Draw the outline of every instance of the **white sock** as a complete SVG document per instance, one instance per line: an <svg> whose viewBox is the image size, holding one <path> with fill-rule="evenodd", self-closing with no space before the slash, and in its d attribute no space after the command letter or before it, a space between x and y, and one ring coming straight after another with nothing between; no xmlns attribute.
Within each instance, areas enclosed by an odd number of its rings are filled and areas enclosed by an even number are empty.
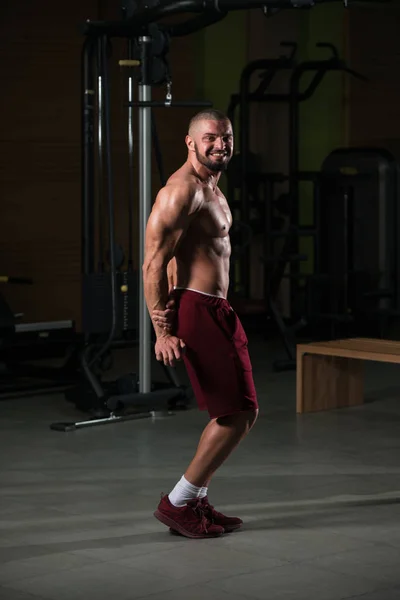
<svg viewBox="0 0 400 600"><path fill-rule="evenodd" d="M201 499L205 497L206 495L207 497L208 491L208 487L202 487L200 490L199 498L201 498Z"/></svg>
<svg viewBox="0 0 400 600"><path fill-rule="evenodd" d="M198 497L202 489L201 487L196 487L186 480L184 476L182 477L175 486L168 496L170 501L173 505L177 507L181 507L186 505L188 501L194 499Z"/></svg>

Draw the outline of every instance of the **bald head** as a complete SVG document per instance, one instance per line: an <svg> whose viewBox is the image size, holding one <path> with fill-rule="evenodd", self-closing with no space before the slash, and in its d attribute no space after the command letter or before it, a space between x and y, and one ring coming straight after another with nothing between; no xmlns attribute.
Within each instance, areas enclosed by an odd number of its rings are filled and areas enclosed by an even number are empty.
<svg viewBox="0 0 400 600"><path fill-rule="evenodd" d="M218 173L226 169L233 153L233 135L231 122L225 114L218 110L211 109L204 110L194 116L189 123L189 129L186 141L189 153L189 158L196 169L200 164L210 172Z"/></svg>
<svg viewBox="0 0 400 600"><path fill-rule="evenodd" d="M198 130L199 130L199 126L205 121L216 121L221 122L230 123L229 118L221 111L214 109L206 109L196 114L189 122L188 134L193 137Z"/></svg>

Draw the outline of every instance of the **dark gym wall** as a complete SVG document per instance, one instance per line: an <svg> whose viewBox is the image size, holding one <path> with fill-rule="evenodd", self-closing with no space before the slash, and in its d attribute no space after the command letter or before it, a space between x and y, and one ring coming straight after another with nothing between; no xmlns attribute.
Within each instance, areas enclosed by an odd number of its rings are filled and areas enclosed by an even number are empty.
<svg viewBox="0 0 400 600"><path fill-rule="evenodd" d="M394 2L380 7L366 6L349 11L349 54L352 66L370 79L366 84L353 80L350 90L350 106L349 141L351 145L376 146L392 149L400 161L400 121L399 117L400 89L400 2Z"/></svg>
<svg viewBox="0 0 400 600"><path fill-rule="evenodd" d="M97 2L90 0L70 2L63 6L61 15L59 4L44 0L13 2L9 0L1 4L0 46L1 50L0 77L2 83L1 106L2 121L0 148L2 169L0 185L0 219L1 223L0 270L4 274L32 277L36 283L32 286L2 286L1 290L8 298L14 311L24 313L27 321L70 318L78 315L80 245L79 230L80 216L79 89L80 73L79 69L80 39L76 25L90 14L97 14Z"/></svg>
<svg viewBox="0 0 400 600"><path fill-rule="evenodd" d="M33 277L34 286L2 286L1 290L15 311L25 313L25 321L76 319L79 328L80 316L80 76L80 53L83 40L78 25L88 18L119 18L119 1L72 0L62 6L49 0L21 0L17 2L3 0L0 6L0 80L2 84L1 104L2 126L0 136L0 221L1 225L0 252L0 274ZM113 159L117 209L117 240L126 243L126 134L123 121L122 96L123 77L116 65L123 48L116 42L111 76L115 95L112 108ZM183 138L191 111L176 111L170 116L157 109L156 116L160 139L163 148L166 173L170 172L186 158ZM192 98L195 94L193 63L193 42L191 36L174 40L170 54L174 81L173 90L176 98ZM154 166L154 193L159 185L158 175Z"/></svg>

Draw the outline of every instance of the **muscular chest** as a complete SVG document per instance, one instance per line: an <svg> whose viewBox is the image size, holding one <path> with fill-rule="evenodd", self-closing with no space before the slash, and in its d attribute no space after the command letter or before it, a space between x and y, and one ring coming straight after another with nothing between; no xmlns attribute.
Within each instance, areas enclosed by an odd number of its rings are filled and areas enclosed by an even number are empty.
<svg viewBox="0 0 400 600"><path fill-rule="evenodd" d="M222 238L228 236L232 221L232 215L225 197L209 192L206 197L202 208L198 217L198 227L209 236L214 238L218 237Z"/></svg>

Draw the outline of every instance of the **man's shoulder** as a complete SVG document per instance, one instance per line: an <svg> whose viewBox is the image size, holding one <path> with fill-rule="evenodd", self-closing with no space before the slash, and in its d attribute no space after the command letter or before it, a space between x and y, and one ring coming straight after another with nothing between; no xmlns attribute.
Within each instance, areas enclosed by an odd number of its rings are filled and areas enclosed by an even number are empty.
<svg viewBox="0 0 400 600"><path fill-rule="evenodd" d="M196 191L200 188L198 179L195 175L186 169L182 167L173 173L169 178L166 183L166 187L171 189L176 188L184 189L188 191Z"/></svg>
<svg viewBox="0 0 400 600"><path fill-rule="evenodd" d="M161 202L176 202L183 205L189 205L198 204L201 199L201 187L197 179L191 175L187 174L183 174L178 171L169 178L164 187L160 190L158 195Z"/></svg>

